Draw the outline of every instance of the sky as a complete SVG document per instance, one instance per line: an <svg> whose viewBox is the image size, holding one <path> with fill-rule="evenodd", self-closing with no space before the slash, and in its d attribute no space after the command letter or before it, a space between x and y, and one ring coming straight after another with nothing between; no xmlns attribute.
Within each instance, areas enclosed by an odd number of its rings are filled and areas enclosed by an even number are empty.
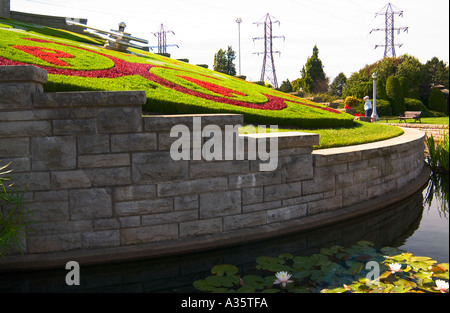
<svg viewBox="0 0 450 313"><path fill-rule="evenodd" d="M230 46L236 53L235 65L238 74L246 75L248 81L256 81L260 79L264 55L255 53L264 51L264 41L252 38L264 37L263 19L269 13L273 22L273 36L285 36L273 39L273 51L280 51L273 55L278 84L287 79L291 81L301 77L300 71L312 54L314 45L318 47L325 74L332 81L341 71L348 77L362 68L383 58L384 46L375 49L375 45L384 45L385 31L370 31L385 28L385 15L375 15L385 10L388 0L220 0L80 0L10 0L11 11L79 18L87 18L87 25L104 30L117 29L119 21L127 24L125 31L134 36L148 40L150 45L157 46L158 42L155 34L163 23L166 29L175 32L167 34L167 43L180 46L166 48L174 59L189 59L190 64L207 64L212 70L215 53ZM403 15L394 14L394 27L408 27L408 31L395 32L395 44L402 44L395 48L397 57L406 54L414 56L423 64L435 57L449 63L449 0L395 0L391 3L396 11L403 11ZM236 23L237 18L243 19L240 24Z"/></svg>

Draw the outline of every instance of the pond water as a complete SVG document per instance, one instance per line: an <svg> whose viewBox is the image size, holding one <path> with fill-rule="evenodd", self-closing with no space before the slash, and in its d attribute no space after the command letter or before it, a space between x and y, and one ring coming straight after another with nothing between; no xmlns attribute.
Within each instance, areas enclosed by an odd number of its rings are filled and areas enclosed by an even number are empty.
<svg viewBox="0 0 450 313"><path fill-rule="evenodd" d="M294 235L257 243L241 245L219 250L200 252L187 255L85 267L81 265L79 286L67 286L65 282L67 271L63 269L34 272L6 273L0 274L0 292L131 292L135 293L146 292L162 292L166 293L195 292L192 282L210 275L210 269L216 264L233 264L239 267L241 273L249 274L255 271L255 261L258 256L277 256L282 253L290 253L294 255L309 255L318 251L322 248L334 245L349 246L358 241L363 240L373 242L376 247L390 246L399 248L420 256L428 256L441 263L449 263L449 218L448 207L449 179L447 175L438 177L432 176L427 186L408 199L374 214L322 229Z"/></svg>

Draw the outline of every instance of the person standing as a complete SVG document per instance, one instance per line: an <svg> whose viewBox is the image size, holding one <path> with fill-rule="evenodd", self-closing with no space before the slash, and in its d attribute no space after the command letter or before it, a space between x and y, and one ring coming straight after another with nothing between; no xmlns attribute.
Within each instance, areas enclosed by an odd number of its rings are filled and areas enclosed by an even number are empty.
<svg viewBox="0 0 450 313"><path fill-rule="evenodd" d="M372 113L372 104L369 98L369 96L365 96L363 99L365 103L364 104L365 116L367 117L371 117Z"/></svg>

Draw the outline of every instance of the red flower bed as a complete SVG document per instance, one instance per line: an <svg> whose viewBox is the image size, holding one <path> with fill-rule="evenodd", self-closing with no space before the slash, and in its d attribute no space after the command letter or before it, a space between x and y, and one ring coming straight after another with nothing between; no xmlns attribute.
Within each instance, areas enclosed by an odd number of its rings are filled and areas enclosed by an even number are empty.
<svg viewBox="0 0 450 313"><path fill-rule="evenodd" d="M69 64L59 59L61 58L74 58L74 56L68 53L61 51L53 49L40 47L26 46L22 46L16 45L18 46L11 46L26 53L27 53L39 58L47 62L57 66L70 66Z"/></svg>
<svg viewBox="0 0 450 313"><path fill-rule="evenodd" d="M180 75L176 75L179 77L183 79L194 83L198 85L215 93L221 94L221 95L229 97L233 97L233 94L238 95L244 96L247 95L243 93L238 91L232 90L222 86L217 85L207 82L203 81L193 78L185 76Z"/></svg>

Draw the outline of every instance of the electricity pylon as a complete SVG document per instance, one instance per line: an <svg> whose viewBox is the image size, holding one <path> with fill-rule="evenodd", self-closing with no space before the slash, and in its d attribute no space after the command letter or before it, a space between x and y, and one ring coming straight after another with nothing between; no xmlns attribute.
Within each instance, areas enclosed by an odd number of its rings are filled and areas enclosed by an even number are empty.
<svg viewBox="0 0 450 313"><path fill-rule="evenodd" d="M397 27L399 28L394 27L394 19L395 13L402 17L403 15L403 11L399 9L390 3L388 3L380 12L376 13L375 18L379 15L385 15L385 28L372 29L370 33L374 31L385 31L385 45L375 45L375 49L379 47L385 47L384 58L389 57L395 57L396 55L395 50L395 46L401 47L403 44L395 44L394 39L394 31L397 30L399 35L401 30L408 32L408 27Z"/></svg>
<svg viewBox="0 0 450 313"><path fill-rule="evenodd" d="M255 40L264 39L264 52L256 52L253 54L264 54L263 63L260 81L264 82L266 79L276 88L278 88L278 84L276 74L273 53L281 53L278 51L273 51L273 38L284 38L284 36L273 36L272 27L274 23L281 23L277 20L272 21L272 17L268 12L261 21L253 23L259 25L264 23L264 37L257 37L252 39Z"/></svg>
<svg viewBox="0 0 450 313"><path fill-rule="evenodd" d="M173 31L169 30L168 30L162 23L158 32L153 32L151 33L158 37L158 53L162 54L163 53L167 53L167 47L171 46L175 46L177 47L179 46L174 44L170 45L167 45L167 33L170 33L175 34Z"/></svg>

